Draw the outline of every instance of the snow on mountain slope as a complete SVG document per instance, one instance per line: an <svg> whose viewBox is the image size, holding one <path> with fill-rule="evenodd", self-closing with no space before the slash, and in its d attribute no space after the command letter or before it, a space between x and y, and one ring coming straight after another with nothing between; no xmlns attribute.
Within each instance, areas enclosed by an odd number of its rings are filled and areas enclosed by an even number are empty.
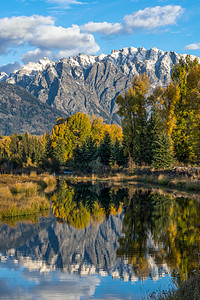
<svg viewBox="0 0 200 300"><path fill-rule="evenodd" d="M6 82L19 85L23 87L43 102L45 102L51 106L61 110L68 114L73 114L80 111L89 115L95 114L103 117L105 121L121 123L117 114L118 108L115 102L116 97L120 94L124 94L131 85L132 79L136 75L146 72L149 77L151 84L151 91L157 86L167 86L171 80L171 70L181 57L186 57L172 51L165 52L154 47L147 51L144 47L137 48L131 47L120 50L113 50L110 55L101 54L100 56L79 54L79 56L62 59L56 62L52 62L47 58L42 59L37 63L30 63L24 66L19 70L12 73L6 80Z"/></svg>

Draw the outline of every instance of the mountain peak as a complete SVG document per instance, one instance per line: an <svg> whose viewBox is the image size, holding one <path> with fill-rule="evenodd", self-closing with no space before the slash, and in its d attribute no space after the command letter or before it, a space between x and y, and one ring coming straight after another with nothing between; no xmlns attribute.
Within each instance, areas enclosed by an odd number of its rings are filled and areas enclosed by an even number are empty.
<svg viewBox="0 0 200 300"><path fill-rule="evenodd" d="M5 81L8 77L8 75L4 72L0 72L0 81Z"/></svg>
<svg viewBox="0 0 200 300"><path fill-rule="evenodd" d="M125 47L120 50L115 49L109 55L105 54L97 55L80 54L76 56L63 59L53 62L47 58L43 58L37 63L30 63L22 67L22 69L11 74L5 81L11 83L22 86L43 102L58 109L64 111L68 116L77 112L87 113L90 117L93 113L98 116L102 116L107 123L120 123L120 119L117 113L118 107L115 101L116 97L120 94L124 94L131 86L132 82L134 76L145 72L148 76L150 80L151 86L150 93L157 86L166 87L171 81L171 73L173 66L185 55L180 55L172 51L165 52L154 47L148 50L143 47L136 48L134 47Z"/></svg>

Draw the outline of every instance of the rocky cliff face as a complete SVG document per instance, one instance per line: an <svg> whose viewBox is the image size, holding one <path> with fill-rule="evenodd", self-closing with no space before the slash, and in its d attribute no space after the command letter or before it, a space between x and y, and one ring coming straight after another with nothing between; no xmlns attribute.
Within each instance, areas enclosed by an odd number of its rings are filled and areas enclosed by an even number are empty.
<svg viewBox="0 0 200 300"><path fill-rule="evenodd" d="M13 73L6 79L6 82L19 85L35 96L41 101L70 115L78 112L82 112L90 115L95 114L103 117L105 121L110 122L121 123L117 114L118 108L115 102L116 98L119 94L123 94L130 88L132 80L135 74L146 72L150 78L151 86L151 91L156 85L165 86L170 82L171 69L179 60L181 56L174 52L164 52L155 48L148 50L141 47L137 48L131 47L120 50L115 50L109 55L92 56L88 55L79 55L73 58L63 59L56 62L52 62L47 58L41 60L37 63L29 63L20 70Z"/></svg>

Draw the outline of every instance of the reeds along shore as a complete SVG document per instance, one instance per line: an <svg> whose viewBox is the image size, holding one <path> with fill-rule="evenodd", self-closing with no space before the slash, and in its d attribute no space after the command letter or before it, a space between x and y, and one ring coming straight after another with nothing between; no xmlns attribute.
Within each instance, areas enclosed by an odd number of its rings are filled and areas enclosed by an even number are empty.
<svg viewBox="0 0 200 300"><path fill-rule="evenodd" d="M46 194L54 189L56 185L56 177L47 174L41 175L31 174L31 176L24 175L20 176L9 175L5 174L6 175L0 175L0 220L12 217L12 218L22 216L28 216L41 213L41 212L49 210L49 200Z"/></svg>

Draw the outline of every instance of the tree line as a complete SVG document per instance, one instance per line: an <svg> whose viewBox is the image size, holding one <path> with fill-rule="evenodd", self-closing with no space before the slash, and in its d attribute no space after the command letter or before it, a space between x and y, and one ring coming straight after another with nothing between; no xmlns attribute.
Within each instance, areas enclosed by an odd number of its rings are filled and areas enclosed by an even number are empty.
<svg viewBox="0 0 200 300"><path fill-rule="evenodd" d="M132 86L124 96L119 95L116 100L119 107L119 114L122 118L122 123L124 138L125 150L126 154L139 164L143 163L148 165L152 165L158 168L171 166L174 161L193 164L199 163L200 155L200 65L197 59L192 60L188 54L185 59L181 58L178 64L174 66L171 77L173 81L164 89L161 87L157 86L149 97L150 82L148 77L145 73L139 76L135 76L132 83Z"/></svg>
<svg viewBox="0 0 200 300"><path fill-rule="evenodd" d="M33 136L27 133L20 135L16 134L0 138L0 168L1 172L24 168L38 168L42 170L51 169L55 171L59 170L62 165L67 167L71 170L78 170L89 173L98 171L113 166L127 166L128 160L138 164L152 165L157 169L164 167L169 167L176 161L183 163L198 164L200 157L200 65L197 59L191 60L189 55L172 68L172 82L164 89L158 86L149 96L150 84L149 77L145 74L134 77L131 88L123 96L119 95L116 100L119 107L118 113L122 120L122 127L115 124L110 125L104 123L102 118L93 116L89 118L86 114L78 113L65 119L59 118L50 135L48 131L41 136Z"/></svg>
<svg viewBox="0 0 200 300"><path fill-rule="evenodd" d="M71 170L79 170L85 172L95 172L103 168L116 164L120 166L125 163L124 149L122 143L123 139L122 128L115 124L110 125L104 123L102 118L98 118L93 115L90 119L86 114L78 113L65 119L58 119L51 135L48 131L41 136L34 136L26 132L25 134L19 135L16 133L10 136L0 138L0 168L1 172L8 172L16 170L26 169L46 170L59 171L61 166L66 166Z"/></svg>

